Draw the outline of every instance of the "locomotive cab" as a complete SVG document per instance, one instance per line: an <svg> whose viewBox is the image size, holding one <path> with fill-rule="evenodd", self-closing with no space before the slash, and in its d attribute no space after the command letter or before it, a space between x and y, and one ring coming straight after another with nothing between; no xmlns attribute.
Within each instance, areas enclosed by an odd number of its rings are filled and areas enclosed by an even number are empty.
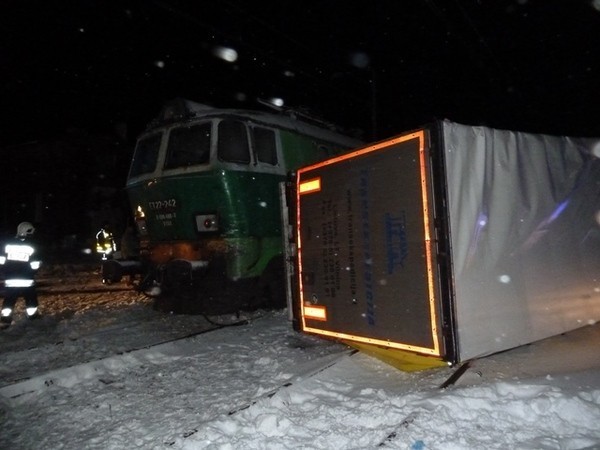
<svg viewBox="0 0 600 450"><path fill-rule="evenodd" d="M160 115L139 138L129 172L127 191L140 238L140 257L147 270L142 288L159 295L159 302L170 309L185 312L221 313L264 306L285 306L281 225L278 186L289 171L306 162L325 159L344 149L353 148L358 142L336 133L283 116L251 111L217 109L180 99L165 106Z"/></svg>

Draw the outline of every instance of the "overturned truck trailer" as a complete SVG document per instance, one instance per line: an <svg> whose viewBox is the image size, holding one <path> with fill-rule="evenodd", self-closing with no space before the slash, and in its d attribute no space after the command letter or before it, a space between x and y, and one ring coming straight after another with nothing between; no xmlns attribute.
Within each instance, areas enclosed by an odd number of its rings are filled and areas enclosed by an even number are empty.
<svg viewBox="0 0 600 450"><path fill-rule="evenodd" d="M299 170L288 194L290 223L288 300L296 327L302 331L340 340L408 370L462 362L536 341L600 321L600 145L597 139L547 136L439 121L431 125Z"/></svg>

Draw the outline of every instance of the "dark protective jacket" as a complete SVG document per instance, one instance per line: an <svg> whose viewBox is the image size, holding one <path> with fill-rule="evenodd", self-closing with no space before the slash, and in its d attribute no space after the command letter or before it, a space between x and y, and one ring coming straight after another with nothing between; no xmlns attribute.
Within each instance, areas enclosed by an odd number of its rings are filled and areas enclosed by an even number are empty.
<svg viewBox="0 0 600 450"><path fill-rule="evenodd" d="M30 238L14 238L3 243L0 249L0 266L5 283L5 288L19 288L30 287L34 285L34 277L41 263L39 252L35 243Z"/></svg>

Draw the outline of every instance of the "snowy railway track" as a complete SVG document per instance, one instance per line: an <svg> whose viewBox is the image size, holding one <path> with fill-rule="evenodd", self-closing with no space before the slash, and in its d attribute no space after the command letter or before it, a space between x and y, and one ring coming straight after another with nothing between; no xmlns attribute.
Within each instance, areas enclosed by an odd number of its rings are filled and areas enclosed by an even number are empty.
<svg viewBox="0 0 600 450"><path fill-rule="evenodd" d="M117 324L100 327L89 331L80 332L75 335L63 336L58 339L44 342L40 344L34 342L22 351L30 351L39 349L43 346L57 346L61 345L67 340L74 342L86 339L96 339L108 335L112 335L131 330L133 324L129 323L117 323ZM244 325L249 323L249 319L237 319L226 322L218 322L212 319L207 316L203 316L207 324L207 328L184 333L168 339L162 339L159 341L122 350L115 351L116 354L128 353L142 349L148 348L170 342L184 339L212 331L231 326L237 326ZM48 324L39 326L40 322L27 323L22 326L27 331L37 328L37 331L44 331L44 328L49 328L53 325L48 326Z"/></svg>
<svg viewBox="0 0 600 450"><path fill-rule="evenodd" d="M348 348L343 350L306 363L301 367L296 369L295 375L286 381L275 387L251 398L251 399L228 410L226 416L233 416L249 409L256 405L260 408L260 404L268 401L277 395L288 389L301 389L303 385L327 370L358 353L360 353L355 349ZM437 395L455 384L466 372L471 366L472 362L468 361L459 366L438 386L437 390L432 390L432 395ZM414 414L412 414L400 423L379 443L378 447L384 447L396 439L402 429L407 427L414 419ZM183 434L183 438L185 439L196 434L199 429L194 429ZM164 443L167 445L172 445L176 442Z"/></svg>
<svg viewBox="0 0 600 450"><path fill-rule="evenodd" d="M206 426L219 429L223 427L235 427L234 423L244 423L250 420L262 420L258 417L266 417L275 410L282 407L285 411L291 403L301 404L311 396L311 392L318 391L328 384L327 380L336 379L342 386L345 382L343 376L338 378L340 373L346 373L348 367L359 370L360 364L353 360L355 355L361 355L358 350L347 348L343 350L306 363L296 369L295 375L279 385L261 393L225 412L221 407L221 412L197 427L187 431L180 435L179 439L163 443L167 446L181 445L182 440L191 439L200 439L201 445L208 443L202 441L203 437L198 438L198 434L207 435ZM455 368L449 368L449 373L437 384L421 390L423 392L429 392L430 397L442 396L446 390L454 385L471 367L471 362L466 362ZM398 424L392 425L391 429L383 438L377 447L394 446L395 442L420 413L413 412ZM330 395L336 398L335 388Z"/></svg>
<svg viewBox="0 0 600 450"><path fill-rule="evenodd" d="M177 344L197 336L232 326L239 326L248 324L250 320L244 319L220 323L206 317L208 327L171 338L122 350L117 350L111 355L107 357L86 361L70 366L53 370L43 373L17 379L4 386L0 387L0 397L12 401L24 396L25 397L52 385L63 385L68 386L75 379L80 380L90 378L100 374L109 368L113 369L126 366L151 355L168 353L172 354L182 350L176 350ZM125 324L119 324L112 326L108 326L68 340L73 341L88 339L101 339L105 336L111 335L128 330L131 325ZM45 343L45 346L61 346L65 340L61 339L51 343ZM20 352L25 353L43 349L37 346L32 346Z"/></svg>
<svg viewBox="0 0 600 450"><path fill-rule="evenodd" d="M254 396L247 400L224 409L227 413L223 413L223 416L233 416L247 410L264 401L267 401L288 388L297 387L342 361L343 360L351 357L359 351L346 348L342 350L305 363L301 366L295 368L295 374L290 378L284 382L273 388ZM186 439L194 435L198 432L198 427L182 434L181 438ZM175 445L175 441L164 443L169 446Z"/></svg>
<svg viewBox="0 0 600 450"><path fill-rule="evenodd" d="M75 365L54 370L15 381L0 388L0 397L11 402L17 402L26 401L27 397L41 390L54 385L67 387L72 384L74 380L80 381L96 377L102 382L101 376L105 372L135 364L140 364L147 359L153 359L160 355L166 354L171 355L188 353L187 345L181 343L192 338L228 327L235 326L247 325L250 320L242 319L234 322L218 323L208 319L210 327L181 336L142 346L120 351L108 357L79 363ZM339 362L342 358L350 357L359 351L353 349L345 349L341 351L325 356L315 361L309 361L304 366L296 368L294 376L277 386L240 404L232 405L227 414L233 415L251 407L262 400L270 398L282 390L311 378ZM448 378L440 388L444 388L453 384L464 372L468 365L464 365ZM96 336L115 332L115 327L110 327L94 332ZM59 346L62 341L54 344Z"/></svg>
<svg viewBox="0 0 600 450"><path fill-rule="evenodd" d="M291 379L272 389L252 399L248 402L229 411L227 415L233 415L249 408L264 399L271 398L279 392L285 389L309 379L328 369L341 361L342 359L350 357L358 353L357 349L348 349L324 357L316 361L312 361ZM460 365L444 382L439 385L439 390L443 390L455 384L465 373L471 366L471 360Z"/></svg>
<svg viewBox="0 0 600 450"><path fill-rule="evenodd" d="M58 388L69 389L77 384L95 379L101 384L108 386L116 382L114 372L127 372L133 368L146 366L169 358L189 356L198 353L198 344L193 338L233 326L243 325L250 322L242 320L234 323L215 324L210 328L141 348L132 349L104 358L50 371L0 388L0 401L13 406L22 405L34 400L36 396L43 395L44 391ZM344 359L356 354L356 350L341 347L341 351L330 353L315 359L311 359L293 368L293 374L282 383L250 395L246 399L243 392L232 397L229 404L221 404L217 415L232 416L274 396L281 391L291 387L296 387ZM185 439L196 434L195 428L181 434L180 438ZM173 443L165 442L167 446ZM227 341L222 344L228 346Z"/></svg>
<svg viewBox="0 0 600 450"><path fill-rule="evenodd" d="M422 446L435 449L435 442L456 443L456 436L463 435L483 449L489 437L480 437L488 422L498 427L497 442L509 441L502 448L518 448L554 431L542 429L531 437L514 437L514 425L522 420L521 411L531 411L531 399L540 396L541 419L565 410L562 393L573 395L566 406L589 414L588 426L576 416L566 417L562 443L575 442L590 445L597 437L597 378L591 370L572 382L557 374L569 367L569 379L574 368L597 367L597 351L600 335L598 326L548 342L474 361L454 388L442 389L458 368L442 367L431 371L405 373L361 353L354 353L343 345L293 332L284 312L263 312L262 316L241 327L230 327L104 360L101 366L73 367L66 373L36 377L40 389L11 399L0 394L0 448L61 448L65 450L119 448L307 448L404 448ZM136 315L141 323L152 317L136 306L127 312L128 321ZM459 420L471 404L482 421ZM59 357L64 348L47 348L51 358ZM535 368L546 376L528 382ZM3 360L3 364L17 368L20 361ZM31 355L39 368L44 366L38 355ZM504 421L495 412L498 408L509 416ZM584 429L584 435L569 433L572 428ZM558 364L557 370L548 372L548 362ZM171 325L180 319L175 316L167 318ZM99 344L76 342L75 347ZM156 337L151 328L145 328L150 337Z"/></svg>
<svg viewBox="0 0 600 450"><path fill-rule="evenodd" d="M316 361L311 361L290 379L278 386L253 398L244 404L237 406L229 410L228 415L233 415L249 408L263 399L267 399L272 397L280 391L293 385L297 384L318 374L339 362L342 358L349 357L357 353L357 350L343 350L343 351L326 356Z"/></svg>

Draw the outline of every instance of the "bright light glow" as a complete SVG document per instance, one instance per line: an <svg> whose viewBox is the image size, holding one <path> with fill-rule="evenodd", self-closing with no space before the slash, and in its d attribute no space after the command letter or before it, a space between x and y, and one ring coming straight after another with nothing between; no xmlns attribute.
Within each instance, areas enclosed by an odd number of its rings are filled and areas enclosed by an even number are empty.
<svg viewBox="0 0 600 450"><path fill-rule="evenodd" d="M595 143L592 148L592 154L596 157L600 158L600 141L596 143ZM597 0L599 4L600 4L600 0Z"/></svg>
<svg viewBox="0 0 600 450"><path fill-rule="evenodd" d="M235 62L238 58L238 54L236 50L226 47L218 46L213 49L213 55L227 62Z"/></svg>
<svg viewBox="0 0 600 450"><path fill-rule="evenodd" d="M33 280L27 279L9 279L5 280L5 286L10 288L23 287L29 287L33 286L34 282Z"/></svg>
<svg viewBox="0 0 600 450"><path fill-rule="evenodd" d="M30 316L34 316L32 315L36 314L38 308L36 307L27 307L26 310L27 315Z"/></svg>
<svg viewBox="0 0 600 450"><path fill-rule="evenodd" d="M16 245L8 244L10 245L6 245L5 250L6 253L17 252L23 252L28 254L31 255L34 251L32 247L27 245Z"/></svg>
<svg viewBox="0 0 600 450"><path fill-rule="evenodd" d="M165 65L164 61L158 60L154 62L154 64L156 67L161 68L161 69L165 67Z"/></svg>
<svg viewBox="0 0 600 450"><path fill-rule="evenodd" d="M3 308L1 311L2 318L3 317L9 317L11 314L12 313L12 309L10 308Z"/></svg>
<svg viewBox="0 0 600 450"><path fill-rule="evenodd" d="M30 262L30 265L33 270L38 270L40 268L41 262L39 261L34 261Z"/></svg>
<svg viewBox="0 0 600 450"><path fill-rule="evenodd" d="M282 98L274 97L268 100L268 101L275 106L279 107L283 107L284 105L284 101Z"/></svg>
<svg viewBox="0 0 600 450"><path fill-rule="evenodd" d="M509 275L503 274L498 277L498 280L502 283L507 284L511 282L511 278Z"/></svg>
<svg viewBox="0 0 600 450"><path fill-rule="evenodd" d="M30 258L34 251L33 247L26 245L18 245L20 244L14 245L10 244L5 246L6 259L14 261L28 262Z"/></svg>

